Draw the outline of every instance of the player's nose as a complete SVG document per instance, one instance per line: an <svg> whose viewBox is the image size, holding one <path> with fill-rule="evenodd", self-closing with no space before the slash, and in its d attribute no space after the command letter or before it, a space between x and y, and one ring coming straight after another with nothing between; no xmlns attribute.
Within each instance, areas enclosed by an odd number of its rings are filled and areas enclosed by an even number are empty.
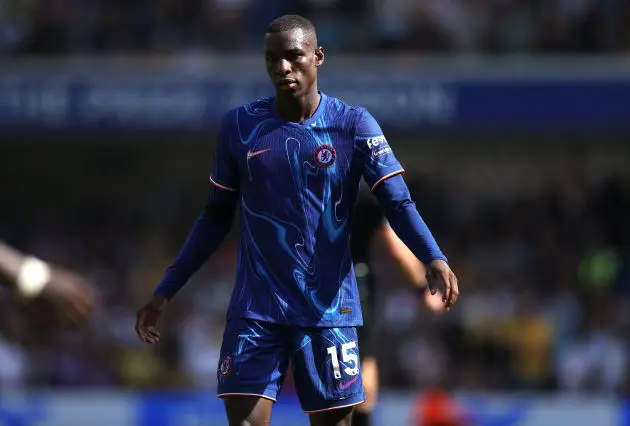
<svg viewBox="0 0 630 426"><path fill-rule="evenodd" d="M291 71L291 66L290 62L284 59L282 59L278 61L277 66L277 73L284 76L284 75L288 75Z"/></svg>

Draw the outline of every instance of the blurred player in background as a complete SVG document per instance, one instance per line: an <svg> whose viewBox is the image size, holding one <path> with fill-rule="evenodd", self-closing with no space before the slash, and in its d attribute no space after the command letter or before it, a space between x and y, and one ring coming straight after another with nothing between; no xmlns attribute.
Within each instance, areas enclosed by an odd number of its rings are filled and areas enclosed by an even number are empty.
<svg viewBox="0 0 630 426"><path fill-rule="evenodd" d="M56 324L63 326L77 325L88 319L92 309L94 292L89 283L82 277L57 265L50 264L33 256L27 255L0 241L0 275L6 278L5 282L13 288L21 299L28 302L27 306L32 307L32 313L46 321L52 321Z"/></svg>
<svg viewBox="0 0 630 426"><path fill-rule="evenodd" d="M211 186L208 202L173 264L168 268L151 301L138 312L136 330L141 340L152 344L160 341L155 323L170 300L213 253L231 229L239 200L242 211L236 282L228 311L218 370L218 396L224 399L230 426L269 425L272 409L291 361L298 397L313 426L351 425L353 407L365 401L356 328L363 324L360 301L350 251L350 224L362 177L368 183L396 234L426 266L431 283L444 289L443 302L449 310L458 298L457 281L437 243L417 211L402 176L404 170L395 157L375 119L364 108L350 106L317 90L317 69L324 63L324 49L318 46L314 24L298 15L285 15L271 22L265 34L265 60L268 74L276 88L276 96L249 103L224 115L210 179Z"/></svg>
<svg viewBox="0 0 630 426"><path fill-rule="evenodd" d="M424 266L394 232L385 219L379 206L373 200L363 196L358 203L352 225L352 235L351 246L363 312L363 326L358 329L358 334L361 352L361 370L365 394L365 401L357 406L353 414L352 426L372 426L372 413L376 405L379 386L379 371L375 350L378 344L378 319L379 306L377 302L378 289L384 290L399 282L410 284L416 288L423 304L429 312L436 314L444 313L445 307L441 295L428 289Z"/></svg>
<svg viewBox="0 0 630 426"><path fill-rule="evenodd" d="M415 426L468 426L473 424L474 419L470 416L459 402L446 392L439 389L432 389L430 388L425 390L416 403L414 417L412 424Z"/></svg>

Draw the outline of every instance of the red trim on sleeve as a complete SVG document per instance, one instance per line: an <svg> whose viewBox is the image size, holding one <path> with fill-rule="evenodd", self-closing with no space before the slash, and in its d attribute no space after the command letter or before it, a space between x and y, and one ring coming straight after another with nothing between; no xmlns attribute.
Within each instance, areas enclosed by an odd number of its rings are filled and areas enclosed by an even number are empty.
<svg viewBox="0 0 630 426"><path fill-rule="evenodd" d="M221 189L226 190L232 192L234 192L238 191L236 189L225 186L218 183L210 176L209 179L210 183Z"/></svg>
<svg viewBox="0 0 630 426"><path fill-rule="evenodd" d="M406 173L405 169L400 169L400 170L390 173L380 178L371 188L372 193L381 183L388 179L397 175Z"/></svg>

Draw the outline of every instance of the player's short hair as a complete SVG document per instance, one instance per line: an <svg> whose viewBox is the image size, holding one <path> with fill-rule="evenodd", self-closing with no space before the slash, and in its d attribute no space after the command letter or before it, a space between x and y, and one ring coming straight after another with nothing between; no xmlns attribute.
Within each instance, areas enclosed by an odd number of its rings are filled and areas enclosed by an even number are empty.
<svg viewBox="0 0 630 426"><path fill-rule="evenodd" d="M317 45L317 34L315 25L309 20L299 15L291 14L283 15L270 22L266 29L266 33L269 33L273 34L297 29L301 29L310 36L316 47Z"/></svg>

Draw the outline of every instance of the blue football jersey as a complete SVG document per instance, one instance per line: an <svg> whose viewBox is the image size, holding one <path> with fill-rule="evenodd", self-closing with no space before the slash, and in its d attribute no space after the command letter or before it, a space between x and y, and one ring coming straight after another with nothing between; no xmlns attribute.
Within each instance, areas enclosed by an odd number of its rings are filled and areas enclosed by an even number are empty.
<svg viewBox="0 0 630 426"><path fill-rule="evenodd" d="M365 108L350 105L322 93L320 105L314 115L303 123L288 122L275 113L274 98L267 98L250 103L229 112L223 119L210 181L219 188L240 193L241 215L236 281L228 312L228 318L249 318L273 323L315 327L362 326L361 306L350 251L350 224L362 177L373 190L384 179L404 172L388 144L378 123Z"/></svg>

